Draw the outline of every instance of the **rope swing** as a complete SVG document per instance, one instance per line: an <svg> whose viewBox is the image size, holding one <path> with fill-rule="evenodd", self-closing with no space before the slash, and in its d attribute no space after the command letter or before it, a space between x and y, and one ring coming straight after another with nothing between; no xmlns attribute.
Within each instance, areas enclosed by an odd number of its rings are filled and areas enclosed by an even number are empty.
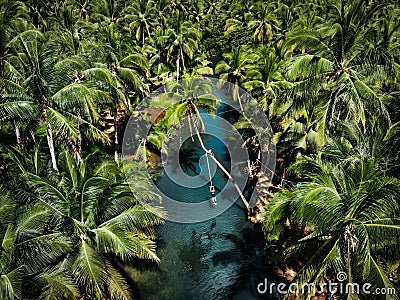
<svg viewBox="0 0 400 300"><path fill-rule="evenodd" d="M207 154L206 156L207 164L209 175L209 177L210 187L209 187L212 198L211 199L211 205L216 206L217 204L217 202L215 194L215 187L212 182L212 179L210 167L208 156Z"/></svg>
<svg viewBox="0 0 400 300"><path fill-rule="evenodd" d="M210 193L215 194L215 187L213 185L212 181L212 177L210 167L208 155L206 157L208 171L209 175L210 189Z"/></svg>
<svg viewBox="0 0 400 300"><path fill-rule="evenodd" d="M252 212L252 209L247 200L243 194L240 188L236 183L232 176L224 167L214 156L212 152L212 149L208 149L205 147L199 131L197 127L193 124L194 129L200 143L202 149L206 152L208 158L208 156L209 156L228 178L230 180L237 191L240 197L247 209L248 213L248 217L250 217L250 213ZM193 103L189 101L189 115L190 113L192 118L192 110L198 114L196 107ZM215 204L216 206L216 200L215 195L211 200L214 206ZM204 128L204 124L201 122L200 123Z"/></svg>

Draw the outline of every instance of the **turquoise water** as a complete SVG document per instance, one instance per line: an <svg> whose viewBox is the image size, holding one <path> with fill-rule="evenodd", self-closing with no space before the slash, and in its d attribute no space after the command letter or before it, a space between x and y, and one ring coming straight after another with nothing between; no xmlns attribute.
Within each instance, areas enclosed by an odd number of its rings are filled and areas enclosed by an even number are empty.
<svg viewBox="0 0 400 300"><path fill-rule="evenodd" d="M158 265L147 265L142 268L132 268L128 270L136 283L135 295L141 299L265 299L265 295L257 295L257 284L263 281L266 275L265 271L263 252L265 244L261 230L246 220L246 212L240 199L222 199L218 200L220 206L222 201L236 201L231 207L215 218L202 222L191 224L181 224L168 221L158 229L158 253L162 263ZM205 177L203 186L195 189L187 188L175 184L168 176L163 175L156 182L158 188L171 197L181 202L196 202L207 201L210 197L209 186ZM192 176L200 173L199 157L204 154L199 145L197 140L188 139L183 145L180 154L182 168L187 174ZM229 156L223 142L209 135L204 135L204 143L208 149L213 147L216 158L224 164L225 168L230 169ZM227 180L223 173L218 169L213 178L213 182L218 192L223 188ZM207 126L214 126L218 131L218 121L210 117L206 121ZM215 209L210 205L209 210Z"/></svg>

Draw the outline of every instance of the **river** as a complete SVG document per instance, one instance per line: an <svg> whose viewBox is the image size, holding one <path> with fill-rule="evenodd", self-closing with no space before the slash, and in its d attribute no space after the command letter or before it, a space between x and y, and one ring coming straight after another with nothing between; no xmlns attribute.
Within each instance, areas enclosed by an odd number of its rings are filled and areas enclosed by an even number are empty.
<svg viewBox="0 0 400 300"><path fill-rule="evenodd" d="M267 276L264 255L265 241L260 227L248 222L246 218L246 212L239 198L235 203L228 209L217 217L203 222L183 224L168 221L158 228L158 254L161 260L159 264L151 263L133 263L126 267L128 273L135 283L134 287L135 297L141 299L241 299L245 300L258 299L266 299L265 295L257 294L257 286ZM204 185L198 188L186 188L176 184L167 175L161 175L156 182L158 188L168 195L179 201L186 202L198 202L205 201L210 198L209 186L205 180ZM183 144L180 155L185 156L182 167L188 175L194 175L200 172L199 159L204 153L196 140L187 139ZM225 147L221 140L210 135L203 136L207 148L214 148L215 157L228 169L230 168L229 156ZM223 173L218 169L213 178L213 183L219 192L228 180ZM206 126L219 130L218 120L209 115L204 115ZM223 107L216 114L223 114ZM228 201L222 198L217 201ZM209 210L215 209L210 205Z"/></svg>

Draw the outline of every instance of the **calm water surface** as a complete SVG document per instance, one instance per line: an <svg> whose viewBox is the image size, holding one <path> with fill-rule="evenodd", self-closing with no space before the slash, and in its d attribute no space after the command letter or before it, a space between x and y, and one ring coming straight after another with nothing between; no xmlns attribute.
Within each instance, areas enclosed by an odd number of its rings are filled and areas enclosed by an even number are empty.
<svg viewBox="0 0 400 300"><path fill-rule="evenodd" d="M256 286L266 278L263 253L265 243L261 230L246 220L246 213L239 199L220 199L217 201L236 201L229 209L217 217L203 222L192 224L183 224L168 222L158 228L158 253L161 260L161 264L142 267L129 267L128 271L135 282L136 295L143 299L265 299L266 295L258 295ZM168 176L164 175L157 180L156 184L163 192L179 201L186 202L196 202L207 201L210 197L209 186L205 178L203 187L195 189L181 187L170 180ZM190 175L195 175L200 169L198 158L204 154L196 140L194 142L189 139L182 145L186 152L180 154L185 157L181 164L182 168ZM209 135L204 137L204 141L207 148L214 148L216 158L229 170L230 166L226 148L221 141ZM223 188L228 178L218 169L212 181L219 191ZM218 120L206 115L206 124L218 130ZM210 210L215 209L210 206Z"/></svg>

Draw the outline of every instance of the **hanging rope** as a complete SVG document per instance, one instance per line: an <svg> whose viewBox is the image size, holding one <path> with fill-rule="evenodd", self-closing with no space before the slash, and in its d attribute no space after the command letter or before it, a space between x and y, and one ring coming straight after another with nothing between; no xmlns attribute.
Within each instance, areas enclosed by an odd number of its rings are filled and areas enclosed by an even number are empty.
<svg viewBox="0 0 400 300"><path fill-rule="evenodd" d="M249 217L252 210L247 200L231 175L217 159L212 155L212 151L208 149L205 147L199 131L197 127L195 125L194 127L195 131L199 141L202 149L206 152L207 156L211 156L210 157L216 164L225 174L232 183L237 191L240 197L247 209L248 213L248 217ZM193 107L193 110L196 111L196 107L193 103L189 103L190 107L189 109ZM189 112L191 113L191 109Z"/></svg>
<svg viewBox="0 0 400 300"><path fill-rule="evenodd" d="M206 155L206 158L208 170L210 180L209 181L211 186L213 186L212 181L212 179L210 167L208 155Z"/></svg>
<svg viewBox="0 0 400 300"><path fill-rule="evenodd" d="M211 171L210 166L208 155L206 155L206 159L208 171L209 177L210 189L210 193L213 195L215 195L215 187L213 186L212 179ZM192 125L195 126L197 126L193 124L194 122L192 119L192 115L190 109L188 111L188 118L189 128L191 135L193 141L193 136Z"/></svg>

